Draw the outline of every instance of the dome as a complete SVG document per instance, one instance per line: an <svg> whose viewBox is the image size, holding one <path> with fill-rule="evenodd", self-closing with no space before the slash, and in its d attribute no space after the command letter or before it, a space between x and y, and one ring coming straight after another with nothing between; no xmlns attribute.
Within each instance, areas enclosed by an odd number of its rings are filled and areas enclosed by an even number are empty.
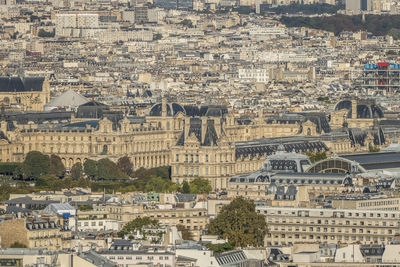
<svg viewBox="0 0 400 267"><path fill-rule="evenodd" d="M269 172L273 171L284 172L303 172L307 166L311 165L309 157L305 155L293 152L286 152L283 145L279 145L276 153L267 157L263 164L262 170Z"/></svg>
<svg viewBox="0 0 400 267"><path fill-rule="evenodd" d="M357 118L361 118L365 119L372 118L383 118L384 116L382 111L380 107L376 104L374 100L352 100L356 102L357 111ZM337 103L335 107L335 110L340 110L344 109L348 110L347 118L351 118L352 117L353 109L353 104L351 100L342 100Z"/></svg>
<svg viewBox="0 0 400 267"><path fill-rule="evenodd" d="M174 116L180 112L186 114L185 110L180 104L176 103L167 103L166 106L167 112L167 116ZM149 116L162 116L162 103L157 103L159 104L156 104L150 109Z"/></svg>

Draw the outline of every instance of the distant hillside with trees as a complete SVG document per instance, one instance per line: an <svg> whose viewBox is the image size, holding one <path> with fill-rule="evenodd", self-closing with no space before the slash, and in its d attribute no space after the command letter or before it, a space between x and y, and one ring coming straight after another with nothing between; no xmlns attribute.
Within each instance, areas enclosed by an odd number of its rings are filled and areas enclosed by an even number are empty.
<svg viewBox="0 0 400 267"><path fill-rule="evenodd" d="M349 16L337 14L337 15L322 17L304 17L300 16L290 17L284 16L279 20L288 27L305 27L324 30L327 31L334 32L336 35L343 31L349 31L356 32L361 30L365 30L377 36L391 35L396 39L400 39L400 15L366 15L366 19L363 23L361 15Z"/></svg>
<svg viewBox="0 0 400 267"><path fill-rule="evenodd" d="M278 14L293 14L302 13L307 15L318 14L336 14L338 10L343 9L345 8L343 4L337 5L321 4L317 3L313 4L305 4L293 3L289 5L282 5L277 7L273 7L263 10L265 11L272 12Z"/></svg>
<svg viewBox="0 0 400 267"><path fill-rule="evenodd" d="M333 5L316 3L314 4L302 4L294 3L289 5L273 6L271 5L261 4L260 8L261 14L267 13L284 14L300 14L300 13L308 15L317 14L336 14L338 10L345 8L343 4ZM240 6L236 7L221 7L214 12L221 14L226 14L230 12L237 12L240 14L245 14L247 15L256 12L255 6ZM203 10L198 13L212 13L215 11L207 10Z"/></svg>

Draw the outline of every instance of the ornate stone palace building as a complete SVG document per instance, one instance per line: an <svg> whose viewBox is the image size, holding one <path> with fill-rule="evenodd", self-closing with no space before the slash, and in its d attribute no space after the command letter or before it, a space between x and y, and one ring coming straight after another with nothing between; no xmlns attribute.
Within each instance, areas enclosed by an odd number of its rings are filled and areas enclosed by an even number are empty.
<svg viewBox="0 0 400 267"><path fill-rule="evenodd" d="M0 77L0 103L3 107L7 107L14 110L31 111L42 111L45 105L50 99L50 85L48 79L43 77L26 77L22 74L17 77Z"/></svg>
<svg viewBox="0 0 400 267"><path fill-rule="evenodd" d="M228 179L234 175L253 172L259 169L267 156L273 153L281 143L288 152L325 151L340 153L347 153L357 151L366 151L370 143L380 146L391 139L397 130L396 124L384 119L383 114L376 105L360 108L353 102L337 105L329 120L325 113L301 113L281 115L266 115L261 113L254 117L240 117L228 111L226 107L217 105L193 106L183 106L177 103L168 103L164 98L162 102L153 106L147 116L141 117L124 116L121 112L111 111L108 106L94 101L90 101L80 106L76 112L61 111L14 114L2 114L0 148L0 159L4 162L22 161L29 151L35 150L48 154L55 154L61 157L66 167L70 168L76 162L83 162L87 159L98 159L107 157L115 161L119 158L126 155L130 157L136 169L141 167L148 168L167 165L172 167L172 180L179 183L198 177L208 178L215 189L226 189ZM357 108L357 119L351 112ZM354 125L360 128L351 128L348 124Z"/></svg>

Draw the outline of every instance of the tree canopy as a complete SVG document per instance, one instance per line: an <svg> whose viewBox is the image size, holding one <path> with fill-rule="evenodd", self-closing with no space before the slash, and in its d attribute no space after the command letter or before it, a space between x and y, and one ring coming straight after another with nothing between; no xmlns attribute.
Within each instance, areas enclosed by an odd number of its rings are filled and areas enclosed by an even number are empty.
<svg viewBox="0 0 400 267"><path fill-rule="evenodd" d="M112 179L128 178L126 174L121 171L115 163L107 158L102 158L104 159L100 159L97 163L97 179L103 180Z"/></svg>
<svg viewBox="0 0 400 267"><path fill-rule="evenodd" d="M49 174L50 170L50 160L49 156L45 155L38 151L32 151L28 152L24 161L22 165L22 172L24 177L27 178L33 178L35 179L43 175Z"/></svg>
<svg viewBox="0 0 400 267"><path fill-rule="evenodd" d="M205 193L207 194L211 192L212 190L209 180L201 178L194 178L189 184L190 189L190 193L195 194L201 194Z"/></svg>
<svg viewBox="0 0 400 267"><path fill-rule="evenodd" d="M302 16L284 16L279 20L288 27L305 27L323 30L333 32L337 35L341 32L348 31L356 32L362 30L370 32L376 36L392 35L396 39L400 39L400 31L398 25L400 25L400 15L387 15L383 16L379 15L366 15L365 23L360 15L349 16L338 14L331 16L308 17Z"/></svg>
<svg viewBox="0 0 400 267"><path fill-rule="evenodd" d="M327 156L326 152L315 152L307 151L306 154L310 159L310 160L312 163L317 162L319 161L327 158Z"/></svg>
<svg viewBox="0 0 400 267"><path fill-rule="evenodd" d="M227 242L228 243L216 244L210 244L212 243L206 244L206 247L211 250L216 254L219 254L228 251L233 250L235 247L233 243Z"/></svg>
<svg viewBox="0 0 400 267"><path fill-rule="evenodd" d="M81 178L82 176L82 164L79 162L78 162L74 164L71 169L71 177L75 180L77 180Z"/></svg>
<svg viewBox="0 0 400 267"><path fill-rule="evenodd" d="M129 176L131 176L133 172L133 165L129 157L128 156L124 156L124 157L119 158L117 162L117 165L120 170Z"/></svg>
<svg viewBox="0 0 400 267"><path fill-rule="evenodd" d="M52 154L50 157L50 174L55 175L59 177L63 177L65 174L66 170L63 163L62 162L60 157L56 155Z"/></svg>
<svg viewBox="0 0 400 267"><path fill-rule="evenodd" d="M95 160L87 159L84 163L84 171L88 178L95 178L97 175L97 162Z"/></svg>
<svg viewBox="0 0 400 267"><path fill-rule="evenodd" d="M121 237L125 237L123 236L128 235L135 234L138 230L141 234L142 232L145 227L156 227L160 226L158 220L151 219L150 217L145 217L141 218L137 218L131 221L124 225L124 226L120 232L118 232L118 236Z"/></svg>
<svg viewBox="0 0 400 267"><path fill-rule="evenodd" d="M222 238L227 239L237 247L243 247L252 246L256 247L263 246L264 242L264 238L267 233L267 225L264 216L257 213L255 209L255 205L253 201L240 197L235 199L229 204L223 207L217 217L211 221L207 227L209 234L215 234Z"/></svg>

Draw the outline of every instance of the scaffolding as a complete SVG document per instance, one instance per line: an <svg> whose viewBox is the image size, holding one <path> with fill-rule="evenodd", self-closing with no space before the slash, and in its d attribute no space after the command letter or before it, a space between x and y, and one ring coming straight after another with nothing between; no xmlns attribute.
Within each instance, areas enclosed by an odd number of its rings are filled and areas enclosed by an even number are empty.
<svg viewBox="0 0 400 267"><path fill-rule="evenodd" d="M396 92L400 91L400 64L395 64L383 62L380 62L376 64L365 64L360 77L359 78L359 86L364 90L368 92L379 90L389 92Z"/></svg>

